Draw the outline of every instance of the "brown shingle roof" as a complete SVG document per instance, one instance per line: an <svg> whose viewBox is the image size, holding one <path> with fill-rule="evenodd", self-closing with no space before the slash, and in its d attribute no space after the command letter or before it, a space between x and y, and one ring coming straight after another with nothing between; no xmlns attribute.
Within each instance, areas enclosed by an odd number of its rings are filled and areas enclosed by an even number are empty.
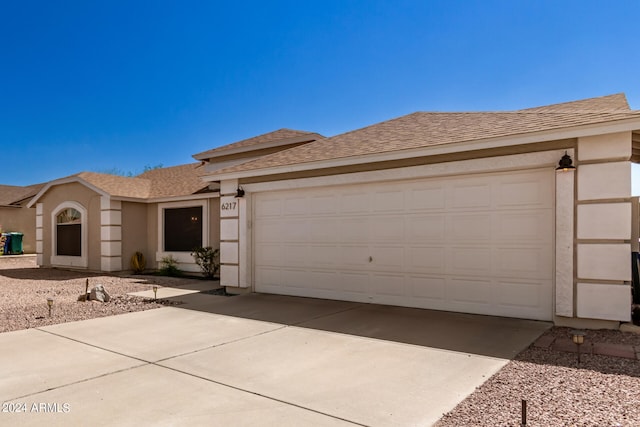
<svg viewBox="0 0 640 427"><path fill-rule="evenodd" d="M640 111L630 110L623 94L525 110L506 112L464 112L460 113L418 112L318 141L276 153L245 163L216 171L221 174L276 167L403 150L507 136L512 136L535 132L559 129L582 125L602 123L630 118L640 118Z"/></svg>
<svg viewBox="0 0 640 427"><path fill-rule="evenodd" d="M82 172L75 175L90 184L107 193L112 196L119 197L144 198L148 198L151 190L151 182L150 180L99 173L89 172Z"/></svg>
<svg viewBox="0 0 640 427"><path fill-rule="evenodd" d="M200 178L204 171L199 162L171 167L154 169L146 172L136 177L128 177L92 172L81 172L71 177L77 177L114 197L145 199L191 195L205 190L209 185Z"/></svg>
<svg viewBox="0 0 640 427"><path fill-rule="evenodd" d="M624 92L616 94L599 97L550 105L525 109L518 111L531 112L577 112L620 111L631 111Z"/></svg>
<svg viewBox="0 0 640 427"><path fill-rule="evenodd" d="M208 187L208 183L204 182L201 178L205 171L201 163L192 163L171 167L152 169L138 176L139 179L146 179L151 181L150 198L167 197L195 194L202 191Z"/></svg>
<svg viewBox="0 0 640 427"><path fill-rule="evenodd" d="M284 141L307 137L311 140L323 138L322 136L316 133L305 131L295 130L283 128L278 130L253 137L219 147L200 153L193 155L194 158L203 160L215 156L224 155L226 152L238 149L251 147L256 145L280 141Z"/></svg>
<svg viewBox="0 0 640 427"><path fill-rule="evenodd" d="M18 186L0 185L0 206L6 206L18 203L34 196L45 184L37 184L29 186Z"/></svg>

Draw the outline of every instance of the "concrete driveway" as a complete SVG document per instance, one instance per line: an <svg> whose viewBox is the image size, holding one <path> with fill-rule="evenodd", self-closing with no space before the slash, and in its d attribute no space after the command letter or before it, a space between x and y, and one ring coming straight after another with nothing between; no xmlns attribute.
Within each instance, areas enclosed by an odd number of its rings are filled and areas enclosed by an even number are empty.
<svg viewBox="0 0 640 427"><path fill-rule="evenodd" d="M0 403L0 425L24 426L39 425L118 425L323 426L339 425L404 426L429 426L456 405L549 327L549 323L334 301L255 294L228 298L201 294L179 295L184 305L110 317L0 334Z"/></svg>

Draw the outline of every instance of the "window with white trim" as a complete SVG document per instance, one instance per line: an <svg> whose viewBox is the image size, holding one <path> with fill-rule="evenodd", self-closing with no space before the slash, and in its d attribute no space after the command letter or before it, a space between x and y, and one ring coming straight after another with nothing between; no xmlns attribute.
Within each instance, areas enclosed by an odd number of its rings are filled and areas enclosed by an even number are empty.
<svg viewBox="0 0 640 427"><path fill-rule="evenodd" d="M190 252L199 247L203 246L203 206L193 206L189 207L164 208L164 252Z"/></svg>
<svg viewBox="0 0 640 427"><path fill-rule="evenodd" d="M64 209L56 215L56 255L61 256L82 256L82 214L76 209L70 207Z"/></svg>

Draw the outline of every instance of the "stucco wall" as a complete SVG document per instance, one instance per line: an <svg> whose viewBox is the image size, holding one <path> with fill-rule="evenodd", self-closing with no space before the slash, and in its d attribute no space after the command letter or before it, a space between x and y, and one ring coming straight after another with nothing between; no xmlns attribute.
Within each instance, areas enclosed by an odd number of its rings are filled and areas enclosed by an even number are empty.
<svg viewBox="0 0 640 427"><path fill-rule="evenodd" d="M36 252L35 224L36 218L36 212L35 208L30 208L22 207L18 208L8 207L0 207L0 229L4 232L19 232L24 234L23 239L23 252L32 254Z"/></svg>
<svg viewBox="0 0 640 427"><path fill-rule="evenodd" d="M149 251L148 247L147 232L147 205L142 203L122 202L121 208L122 210L122 270L130 270L130 260L134 253L138 251L142 252L147 262L147 268L154 268L148 264L153 258L153 253Z"/></svg>
<svg viewBox="0 0 640 427"><path fill-rule="evenodd" d="M210 198L209 215L210 219L209 220L209 245L216 249L220 249L220 198Z"/></svg>
<svg viewBox="0 0 640 427"><path fill-rule="evenodd" d="M158 269L158 263L156 260L156 253L160 250L158 244L158 204L155 203L147 205L146 220L146 238L148 254L148 258L146 252L145 255L147 258L147 268L152 269Z"/></svg>
<svg viewBox="0 0 640 427"><path fill-rule="evenodd" d="M69 183L50 188L38 202L42 207L41 247L42 251L38 259L42 266L52 266L51 258L53 254L53 234L52 230L53 222L53 214L57 207L64 202L71 201L79 204L87 210L86 226L87 230L87 252L88 262L87 269L99 271L101 267L101 237L100 233L101 217L101 196L92 190L78 183Z"/></svg>

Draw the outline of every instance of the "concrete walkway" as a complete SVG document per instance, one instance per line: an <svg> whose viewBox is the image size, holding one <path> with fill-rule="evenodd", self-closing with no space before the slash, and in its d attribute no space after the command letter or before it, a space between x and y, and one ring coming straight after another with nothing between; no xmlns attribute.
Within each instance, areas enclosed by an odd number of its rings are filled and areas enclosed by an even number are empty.
<svg viewBox="0 0 640 427"><path fill-rule="evenodd" d="M0 402L5 402L0 413L0 425L24 426L113 425L327 426L338 425L431 425L551 326L546 323L333 301L253 294L229 298L195 293L179 296L184 305L97 319L0 334Z"/></svg>

